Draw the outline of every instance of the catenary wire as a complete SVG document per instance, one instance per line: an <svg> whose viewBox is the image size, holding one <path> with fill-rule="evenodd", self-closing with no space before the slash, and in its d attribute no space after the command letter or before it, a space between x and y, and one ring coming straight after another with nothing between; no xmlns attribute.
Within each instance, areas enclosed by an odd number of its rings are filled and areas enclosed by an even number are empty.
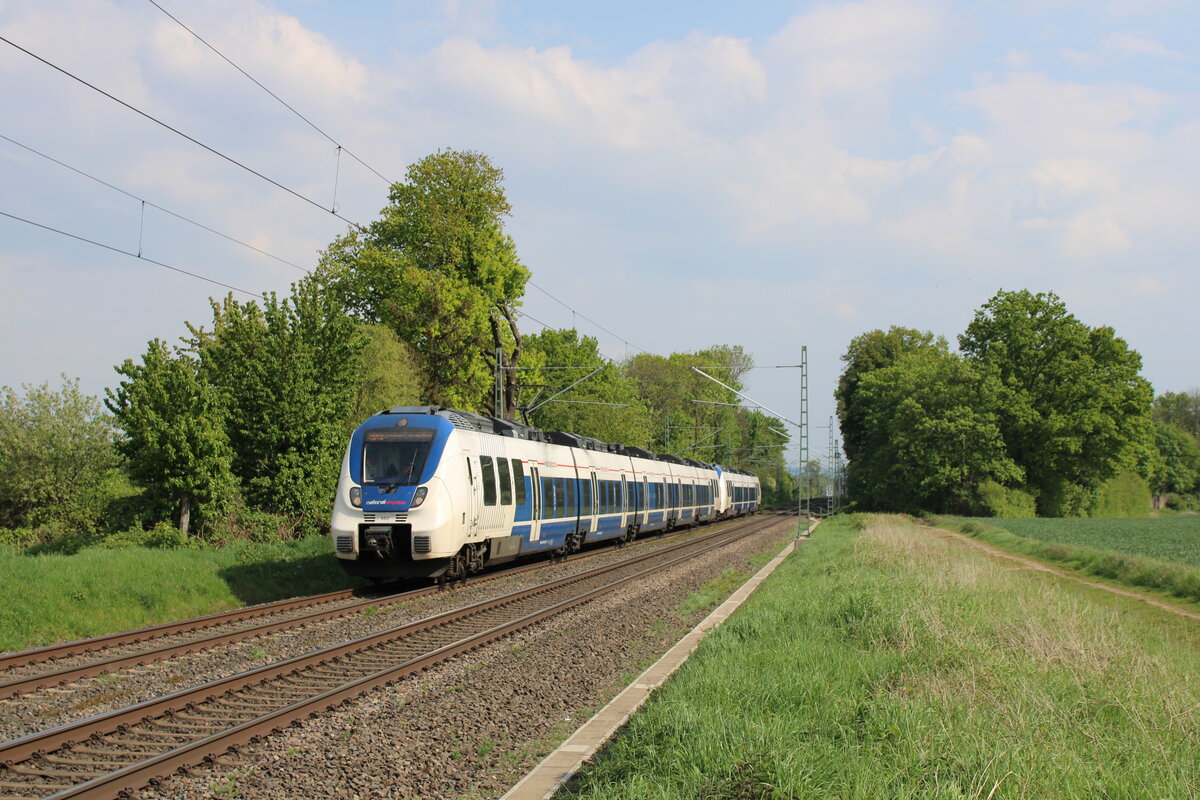
<svg viewBox="0 0 1200 800"><path fill-rule="evenodd" d="M361 230L362 226L331 209L326 208L316 201L248 166L144 111L120 99L80 77L15 43L0 34L0 40L14 48L128 109L232 164L313 206L340 219L350 225Z"/></svg>
<svg viewBox="0 0 1200 800"><path fill-rule="evenodd" d="M302 272L311 273L309 269L210 227L188 217L145 199L27 145L0 133L0 138L31 153L96 182L110 189L188 223L280 262Z"/></svg>
<svg viewBox="0 0 1200 800"><path fill-rule="evenodd" d="M0 215L45 230L82 242L159 266L194 278L257 298L263 297L262 293L257 293L229 284L153 259L110 245L24 218L1 210Z"/></svg>
<svg viewBox="0 0 1200 800"><path fill-rule="evenodd" d="M626 339L611 331L585 315L576 311L575 309L531 280L530 279L527 283L557 302L578 316L581 317L605 332L619 340L625 344L643 353L648 352L643 349L632 344Z"/></svg>
<svg viewBox="0 0 1200 800"><path fill-rule="evenodd" d="M17 44L6 37L0 35L0 40L18 50L85 86L168 130L219 157L284 191L313 206L340 219L350 225L362 231L362 226L340 214L335 210L326 208L316 201L267 176L206 144L146 112L120 99L78 76L23 47ZM647 352L589 317L577 311L572 307L531 280L528 283L575 314L581 317L601 330L619 340L628 346L643 353ZM523 315L546 328L552 327L523 313ZM242 70L238 68L249 79L253 81L270 94L274 95ZM155 3L154 3L164 13L168 13ZM334 140L322 131L322 135ZM217 55L221 54L210 46ZM357 159L352 153L347 153Z"/></svg>
<svg viewBox="0 0 1200 800"><path fill-rule="evenodd" d="M223 53L159 4L156 0L147 0L153 5L231 66L320 134L336 146L339 150L352 158L368 170L390 185L392 181L350 151L310 120L234 62Z"/></svg>

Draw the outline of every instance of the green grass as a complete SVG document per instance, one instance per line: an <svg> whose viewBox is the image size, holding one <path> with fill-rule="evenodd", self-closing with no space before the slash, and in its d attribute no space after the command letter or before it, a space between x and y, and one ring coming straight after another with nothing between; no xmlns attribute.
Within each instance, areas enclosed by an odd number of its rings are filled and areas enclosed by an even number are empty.
<svg viewBox="0 0 1200 800"><path fill-rule="evenodd" d="M1131 600L1005 565L896 518L862 518L827 521L726 624L707 637L691 660L560 797L737 800L765 798L1197 798L1200 793L1200 626Z"/></svg>
<svg viewBox="0 0 1200 800"><path fill-rule="evenodd" d="M337 565L327 537L315 536L303 540L270 544L241 543L218 549L172 550L140 548L90 549L71 555L27 555L0 547L0 651L15 650L144 626L292 596L323 592L355 584Z"/></svg>
<svg viewBox="0 0 1200 800"><path fill-rule="evenodd" d="M1135 554L1139 549L1161 552L1171 549L1180 554L1189 550L1191 516L1170 519L990 520L944 517L935 519L936 524L943 525L1007 550L1029 556L1057 567L1194 603L1200 603L1200 569L1190 564ZM1147 539L1143 545L1136 544L1134 531L1154 530L1153 525L1168 523L1155 534L1140 534ZM1072 539L1122 549L1101 549L1097 546L1070 543ZM1042 535L1037 538L1018 534L1013 530L1025 530ZM1172 536L1171 531L1179 531L1179 536Z"/></svg>
<svg viewBox="0 0 1200 800"><path fill-rule="evenodd" d="M1099 550L1108 550L1200 567L1200 515L1184 515L1171 517L1128 519L1082 518L1060 519L1007 519L990 521L991 524L1021 536L1052 543L1083 546Z"/></svg>

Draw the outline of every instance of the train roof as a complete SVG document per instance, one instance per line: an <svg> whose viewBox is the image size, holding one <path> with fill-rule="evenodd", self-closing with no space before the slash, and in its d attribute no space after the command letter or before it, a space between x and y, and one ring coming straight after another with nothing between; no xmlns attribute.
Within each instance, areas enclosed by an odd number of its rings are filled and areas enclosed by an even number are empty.
<svg viewBox="0 0 1200 800"><path fill-rule="evenodd" d="M379 415L420 414L438 416L448 420L455 428L534 441L538 441L603 452L609 452L627 456L654 460L706 469L715 469L716 465L671 454L657 454L635 446L604 442L591 437L560 431L544 431L515 421L499 419L461 410L432 406L398 406L382 411ZM752 472L721 466L722 470L730 474L755 475Z"/></svg>

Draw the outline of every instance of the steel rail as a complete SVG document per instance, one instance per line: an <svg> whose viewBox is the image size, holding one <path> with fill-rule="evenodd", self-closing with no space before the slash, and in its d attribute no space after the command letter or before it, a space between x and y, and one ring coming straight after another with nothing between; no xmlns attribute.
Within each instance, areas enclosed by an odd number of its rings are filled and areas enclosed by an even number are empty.
<svg viewBox="0 0 1200 800"><path fill-rule="evenodd" d="M45 662L121 645L193 631L267 615L285 612L306 606L329 602L351 596L357 590L347 589L303 598L295 598L172 622L15 652L0 654L0 670L8 670L32 664Z"/></svg>
<svg viewBox="0 0 1200 800"><path fill-rule="evenodd" d="M139 763L128 766L54 794L48 800L107 800L140 787L237 747L273 734L285 727L352 700L364 693L421 672L458 655L472 651L606 594L650 573L690 559L750 535L758 530L736 533L724 532L723 538L704 547L608 583L437 649L345 684L237 726ZM712 538L722 537L722 533L713 533ZM643 561L646 557L640 557L630 562ZM648 556L662 555L664 550Z"/></svg>
<svg viewBox="0 0 1200 800"><path fill-rule="evenodd" d="M468 619L504 606L510 606L534 595L545 594L653 559L661 560L682 550L691 549L695 555L757 532L778 519L760 525L749 522L730 530L723 530L617 563L603 566L578 574L438 615L280 662L95 717L22 738L0 745L0 764L11 765L93 738L124 730L155 717L172 716L177 712L253 686L261 686L271 680L357 653L428 630L445 626L456 620ZM686 557L675 555L676 560Z"/></svg>
<svg viewBox="0 0 1200 800"><path fill-rule="evenodd" d="M398 593L369 597L338 608L182 642L160 646L68 667L41 672L0 682L0 700L50 686L208 649L233 642L249 639L349 615L367 607L386 607L437 593L442 587L430 586ZM0 656L0 669L14 670L18 668L98 651L108 648L137 643L278 614L302 608L323 605L353 596L360 589L348 589L302 598L297 598L128 631ZM547 566L545 561L538 561L477 576L470 581L474 584L513 576ZM562 558L559 563L589 557L595 550Z"/></svg>

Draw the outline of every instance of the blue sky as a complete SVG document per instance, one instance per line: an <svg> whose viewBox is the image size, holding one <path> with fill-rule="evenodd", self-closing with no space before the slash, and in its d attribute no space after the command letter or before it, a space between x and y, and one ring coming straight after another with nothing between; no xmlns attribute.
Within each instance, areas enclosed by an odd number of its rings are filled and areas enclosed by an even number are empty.
<svg viewBox="0 0 1200 800"><path fill-rule="evenodd" d="M1110 325L1140 353L1156 391L1196 388L1200 284L1200 6L1160 0L1085 0L633 3L161 0L162 4L374 169L398 178L408 164L441 147L480 150L504 170L514 213L509 228L538 285L617 335L596 328L532 287L524 308L531 318L596 335L607 353L692 351L717 343L742 344L762 365L797 364L801 345L809 346L811 417L820 426L833 413L832 392L848 340L866 330L900 324L954 337L998 288L1057 292L1088 325ZM161 205L305 268L346 223L212 156L0 42L0 132L134 194L124 197L0 139L0 209L252 291L285 291L301 271L197 229L134 199ZM370 220L385 203L386 185L248 82L147 2L0 0L0 34L287 186L354 221ZM225 289L0 217L0 385L53 382L66 373L95 394L115 382L114 364L142 353L150 337L174 341L210 317L207 298ZM789 417L798 415L798 374L762 369L751 376L747 393ZM825 431L813 429L814 450L824 450Z"/></svg>

